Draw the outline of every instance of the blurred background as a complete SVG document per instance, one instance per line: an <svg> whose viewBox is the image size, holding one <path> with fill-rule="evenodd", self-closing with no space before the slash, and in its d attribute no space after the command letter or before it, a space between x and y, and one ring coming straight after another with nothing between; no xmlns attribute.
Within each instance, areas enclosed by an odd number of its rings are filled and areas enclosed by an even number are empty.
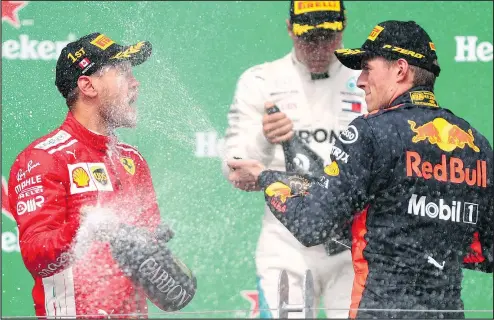
<svg viewBox="0 0 494 320"><path fill-rule="evenodd" d="M2 1L2 291L2 316L34 316L31 295L33 283L31 275L26 271L19 252L17 228L6 205L6 179L15 156L32 141L54 129L64 120L67 110L64 101L54 85L56 60L61 49L66 43L93 32L102 32L118 43L132 44L140 40L149 40L153 45L153 57L134 71L141 84L138 105L140 119L137 129L118 131L124 142L137 146L149 163L163 218L177 233L171 244L173 250L198 276L198 291L193 302L182 311L239 310L217 314L194 314L193 317L259 317L254 260L254 253L263 212L263 196L258 193L244 193L233 189L221 174L220 158L227 114L237 80L241 73L251 66L282 57L291 50L291 41L287 34L285 24L289 8L289 1L134 2L90 1L81 2ZM493 3L489 2L346 1L348 24L344 37L344 46L359 47L377 22L388 20L415 20L427 30L435 44L442 70L436 86L436 96L440 104L466 119L492 142L493 132ZM463 296L466 309L493 310L493 276L465 270ZM466 317L493 318L492 313L466 313ZM150 312L155 313L158 309L151 305ZM159 317L178 317L177 313Z"/></svg>

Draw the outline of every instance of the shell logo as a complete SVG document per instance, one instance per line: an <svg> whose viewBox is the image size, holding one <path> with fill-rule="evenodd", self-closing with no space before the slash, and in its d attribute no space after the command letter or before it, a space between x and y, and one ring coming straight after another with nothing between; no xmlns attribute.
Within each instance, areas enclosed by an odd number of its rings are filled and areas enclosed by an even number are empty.
<svg viewBox="0 0 494 320"><path fill-rule="evenodd" d="M88 173L81 167L76 167L72 172L72 180L76 185L79 188L83 188L88 186L89 184L90 179Z"/></svg>

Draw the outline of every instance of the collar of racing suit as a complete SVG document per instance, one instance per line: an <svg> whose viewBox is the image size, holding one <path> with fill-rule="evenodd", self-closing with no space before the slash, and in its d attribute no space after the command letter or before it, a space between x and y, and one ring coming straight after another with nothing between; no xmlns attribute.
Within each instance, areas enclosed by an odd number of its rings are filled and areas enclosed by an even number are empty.
<svg viewBox="0 0 494 320"><path fill-rule="evenodd" d="M106 152L112 145L116 144L117 140L116 136L114 135L107 136L95 133L89 130L76 120L72 113L69 111L65 120L61 128L66 131L76 138L79 141L92 148L102 152Z"/></svg>
<svg viewBox="0 0 494 320"><path fill-rule="evenodd" d="M316 80L329 78L332 74L334 74L340 69L342 65L338 60L339 59L334 59L334 61L330 63L328 70L328 72L322 73L311 73L304 64L297 59L294 49L292 49L291 54L292 62L300 74L307 80Z"/></svg>
<svg viewBox="0 0 494 320"><path fill-rule="evenodd" d="M432 88L425 86L416 86L406 91L395 99L386 109L391 108L395 108L405 104L413 104L421 106L427 106L431 107L434 103L437 107L437 103ZM427 97L424 97L423 93L427 93ZM414 95L415 92L419 95Z"/></svg>

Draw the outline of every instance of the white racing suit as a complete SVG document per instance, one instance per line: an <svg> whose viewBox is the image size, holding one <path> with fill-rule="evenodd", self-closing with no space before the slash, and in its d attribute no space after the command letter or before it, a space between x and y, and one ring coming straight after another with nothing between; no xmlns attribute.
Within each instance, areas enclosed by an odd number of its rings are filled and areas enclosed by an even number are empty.
<svg viewBox="0 0 494 320"><path fill-rule="evenodd" d="M355 85L360 72L343 67L337 60L329 66L328 78L313 80L305 66L298 61L293 51L283 58L252 67L243 73L238 81L234 98L228 117L228 127L226 131L224 155L225 160L237 157L260 160L267 168L275 170L285 170L284 155L280 144L275 145L268 142L262 133L262 120L265 102L273 101L293 122L295 132L317 153L329 164L331 145L339 134L352 120L366 111L364 92ZM329 256L324 245L307 248L300 244L281 223L277 220L266 205L261 234L257 245L256 262L261 318L279 317L275 311L267 312L261 310L278 308L278 283L280 272L284 269L288 271L290 292L289 304L303 304L302 285L306 269L311 269L314 279L316 302L316 308L322 296L325 309L346 308L347 310L326 311L326 315L331 318L347 318L350 305L354 271L352 265L350 249ZM345 157L346 155L333 151L333 157ZM224 174L228 175L229 168L224 163L223 168ZM301 317L302 313L290 313L290 317Z"/></svg>

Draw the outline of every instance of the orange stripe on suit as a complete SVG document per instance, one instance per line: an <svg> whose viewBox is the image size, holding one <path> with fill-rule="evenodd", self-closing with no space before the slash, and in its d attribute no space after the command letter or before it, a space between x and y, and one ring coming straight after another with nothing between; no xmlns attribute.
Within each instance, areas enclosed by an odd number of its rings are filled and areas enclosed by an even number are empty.
<svg viewBox="0 0 494 320"><path fill-rule="evenodd" d="M351 298L350 314L349 315L351 319L355 319L357 315L357 310L361 300L368 274L368 261L363 257L363 252L368 242L363 238L367 232L366 224L368 207L362 211L362 212L355 216L352 226L352 258L355 274Z"/></svg>

